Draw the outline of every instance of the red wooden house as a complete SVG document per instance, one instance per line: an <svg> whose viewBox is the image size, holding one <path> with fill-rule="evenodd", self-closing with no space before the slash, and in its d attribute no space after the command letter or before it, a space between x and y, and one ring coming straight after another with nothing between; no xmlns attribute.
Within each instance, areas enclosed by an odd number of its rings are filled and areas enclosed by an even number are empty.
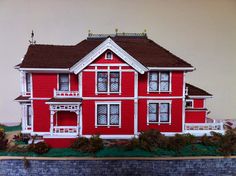
<svg viewBox="0 0 236 176"><path fill-rule="evenodd" d="M206 99L212 97L212 95L203 90L185 82L185 77L188 72L194 71L194 67L157 44L151 40L147 38L146 34L117 34L111 35L105 35L91 34L84 40L78 44L73 46L43 45L31 44L22 62L15 67L20 71L21 94L16 100L20 103L22 110L22 133L26 133L39 136L53 147L65 147L69 145L71 141L79 135L89 137L94 134L99 134L103 138L118 139L135 137L141 131L149 129L156 129L167 135L172 135L176 133L191 133L197 135L207 133L212 130L223 132L222 124L216 123L207 123L206 120L208 111L205 105Z"/></svg>

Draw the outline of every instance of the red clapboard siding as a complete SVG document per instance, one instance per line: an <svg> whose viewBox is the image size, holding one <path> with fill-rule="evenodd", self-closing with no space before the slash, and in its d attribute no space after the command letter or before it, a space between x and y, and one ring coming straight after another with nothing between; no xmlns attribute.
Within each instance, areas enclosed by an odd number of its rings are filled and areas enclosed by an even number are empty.
<svg viewBox="0 0 236 176"><path fill-rule="evenodd" d="M148 111L147 106L147 100L143 99L138 101L138 131L144 131L148 129L156 129L160 131L161 132L181 132L182 130L182 99L173 99L172 101L171 108L172 106L171 119L171 124L163 124L157 125L159 124L153 124L147 125L147 115Z"/></svg>
<svg viewBox="0 0 236 176"><path fill-rule="evenodd" d="M194 108L203 108L204 106L204 99L194 99Z"/></svg>
<svg viewBox="0 0 236 176"><path fill-rule="evenodd" d="M183 72L172 72L171 75L171 90L173 91L169 92L165 93L166 92L157 93L159 92L147 92L148 80L148 75L147 73L143 74L144 75L139 74L138 88L139 96L182 96L183 92Z"/></svg>
<svg viewBox="0 0 236 176"><path fill-rule="evenodd" d="M50 146L48 147L55 148L69 148L71 145L76 139L74 138L44 138L44 141Z"/></svg>
<svg viewBox="0 0 236 176"><path fill-rule="evenodd" d="M83 135L87 135L98 134L102 135L117 134L117 135L122 134L126 135L125 134L129 135L134 133L134 105L133 100L122 100L121 103L121 128L117 127L109 127L111 128L105 127L99 127L95 128L95 101L91 100L84 100L83 103L83 132L82 130ZM121 100L116 100L119 101Z"/></svg>
<svg viewBox="0 0 236 176"><path fill-rule="evenodd" d="M33 97L52 97L53 95L53 90L57 88L57 74L52 74L34 73L32 74L33 86Z"/></svg>
<svg viewBox="0 0 236 176"><path fill-rule="evenodd" d="M70 87L71 91L78 91L78 75L72 74L70 74Z"/></svg>
<svg viewBox="0 0 236 176"><path fill-rule="evenodd" d="M57 116L55 113L54 116L54 125L56 125L56 115L57 117L57 125L60 126L77 126L77 114L73 112L69 112L65 111L65 112L63 111L59 111L61 112L57 112Z"/></svg>
<svg viewBox="0 0 236 176"><path fill-rule="evenodd" d="M50 116L49 105L45 104L45 100L34 100L33 103L34 123L33 121L34 127L34 132L49 132L50 130Z"/></svg>
<svg viewBox="0 0 236 176"><path fill-rule="evenodd" d="M184 122L189 123L205 123L206 115L206 111L186 111L186 121Z"/></svg>

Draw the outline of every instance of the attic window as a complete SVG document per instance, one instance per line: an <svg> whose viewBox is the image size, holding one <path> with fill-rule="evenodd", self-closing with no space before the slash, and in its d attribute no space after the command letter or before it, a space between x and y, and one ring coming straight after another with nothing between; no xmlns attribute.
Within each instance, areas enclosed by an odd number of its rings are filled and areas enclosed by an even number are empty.
<svg viewBox="0 0 236 176"><path fill-rule="evenodd" d="M113 57L113 56L112 52L108 51L105 56L105 59L111 60Z"/></svg>

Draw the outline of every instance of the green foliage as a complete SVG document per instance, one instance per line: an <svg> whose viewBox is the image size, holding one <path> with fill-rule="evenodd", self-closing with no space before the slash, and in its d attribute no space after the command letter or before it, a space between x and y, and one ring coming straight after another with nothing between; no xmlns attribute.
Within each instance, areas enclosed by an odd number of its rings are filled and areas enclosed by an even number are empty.
<svg viewBox="0 0 236 176"><path fill-rule="evenodd" d="M236 153L236 129L231 129L227 131L226 131L225 135L221 136L221 138L219 146L219 152L220 152L225 156L229 156L233 154L235 151Z"/></svg>
<svg viewBox="0 0 236 176"><path fill-rule="evenodd" d="M77 150L83 152L95 153L100 150L104 147L103 142L103 140L98 136L100 135L94 135L89 139L88 139L84 137L80 137L75 140L75 142L73 142L71 146L72 148Z"/></svg>
<svg viewBox="0 0 236 176"><path fill-rule="evenodd" d="M187 140L185 136L180 134L175 134L175 136L171 137L169 137L168 148L177 152L177 153L181 153L179 152L186 146L187 142Z"/></svg>
<svg viewBox="0 0 236 176"><path fill-rule="evenodd" d="M211 136L207 136L206 134L201 137L201 142L203 145L210 146L219 146L221 141L222 135L223 134L217 133L212 131L211 134Z"/></svg>
<svg viewBox="0 0 236 176"><path fill-rule="evenodd" d="M137 148L139 148L140 144L139 143L139 139L137 138L133 138L127 142L125 143L127 144L123 144L125 149L128 150L133 150Z"/></svg>
<svg viewBox="0 0 236 176"><path fill-rule="evenodd" d="M7 147L8 141L9 140L5 139L6 134L5 136L5 132L3 128L2 130L0 127L0 150L5 150Z"/></svg>
<svg viewBox="0 0 236 176"><path fill-rule="evenodd" d="M40 154L47 153L49 150L49 146L44 142L39 142L35 144L33 143L28 146L28 151L30 151L31 153L31 151L35 153Z"/></svg>
<svg viewBox="0 0 236 176"><path fill-rule="evenodd" d="M152 129L145 131L140 133L139 138L139 147L144 150L149 151L153 151L158 147L164 147L166 144L166 137L159 132L159 131Z"/></svg>

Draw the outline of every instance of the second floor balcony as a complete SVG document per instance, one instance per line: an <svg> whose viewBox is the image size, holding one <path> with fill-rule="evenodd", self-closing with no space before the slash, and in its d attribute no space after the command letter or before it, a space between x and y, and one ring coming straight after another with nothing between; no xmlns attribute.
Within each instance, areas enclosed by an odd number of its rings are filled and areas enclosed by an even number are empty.
<svg viewBox="0 0 236 176"><path fill-rule="evenodd" d="M79 92L80 91L63 91L54 89L54 97L80 97Z"/></svg>

